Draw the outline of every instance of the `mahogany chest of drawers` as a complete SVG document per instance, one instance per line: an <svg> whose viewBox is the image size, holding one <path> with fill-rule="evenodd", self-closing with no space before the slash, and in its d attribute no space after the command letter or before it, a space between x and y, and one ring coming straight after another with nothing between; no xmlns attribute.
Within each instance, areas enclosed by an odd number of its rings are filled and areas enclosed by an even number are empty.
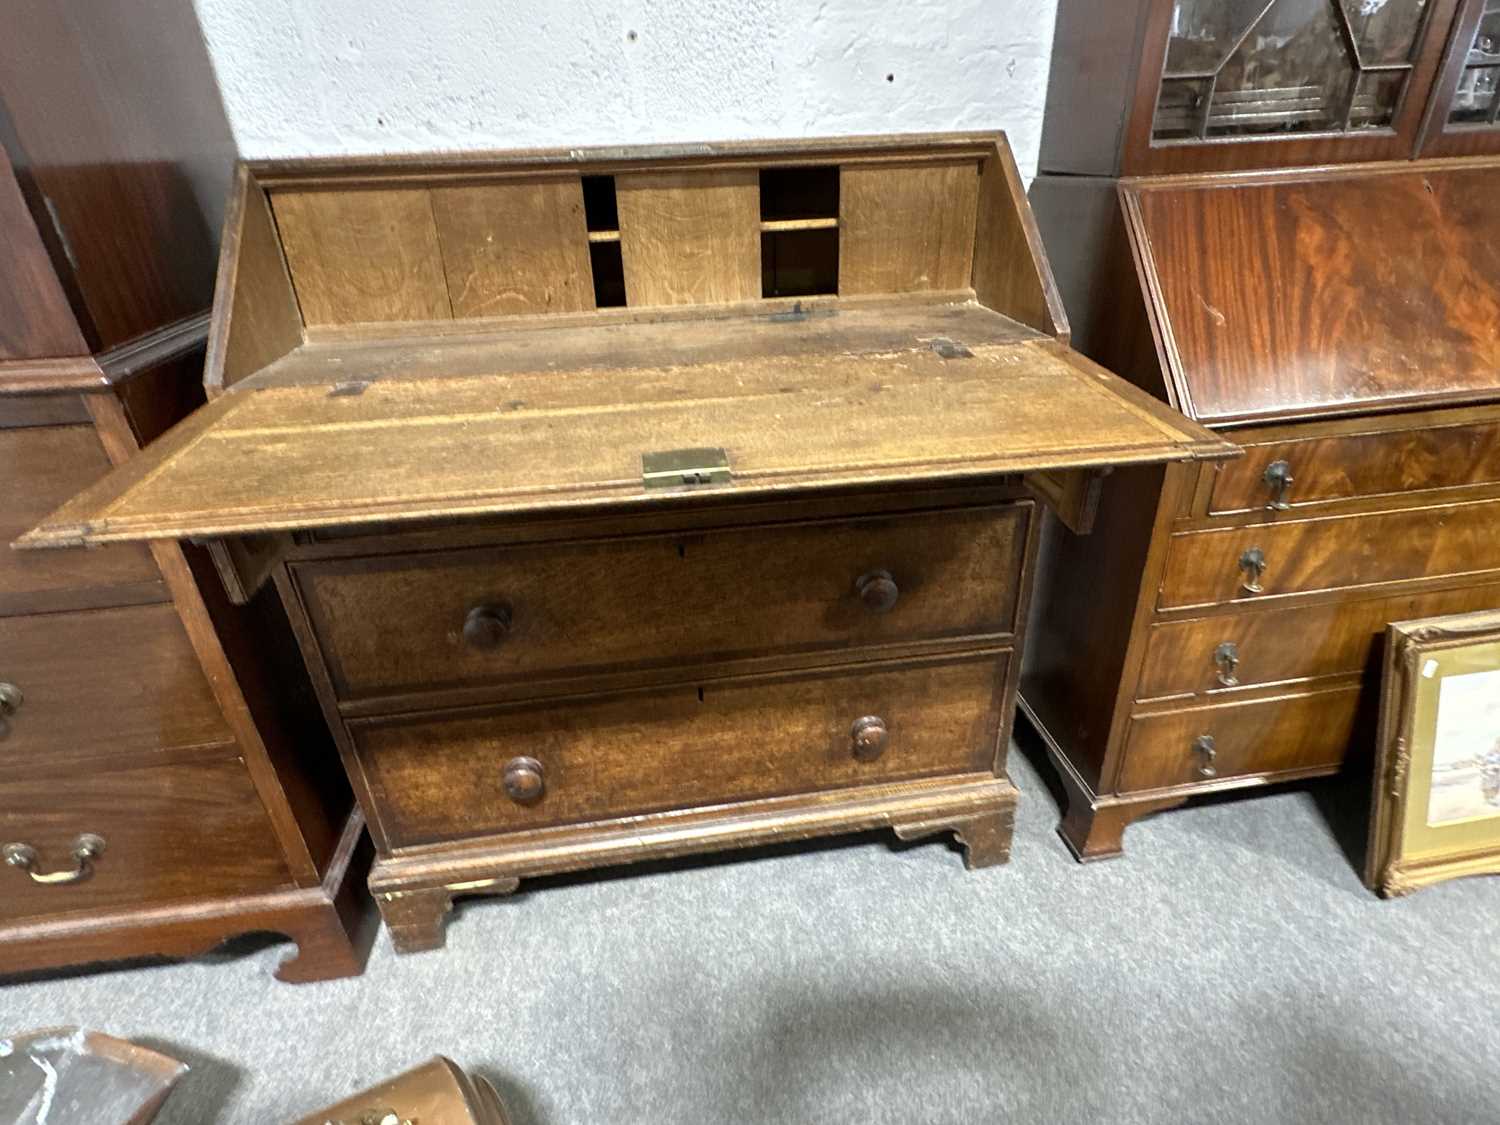
<svg viewBox="0 0 1500 1125"><path fill-rule="evenodd" d="M1046 535L1042 567L1053 575L1052 593L1038 604L1022 700L1047 741L1071 797L1062 832L1081 859L1119 854L1123 829L1134 818L1200 793L1332 773L1353 759L1365 765L1373 744L1382 642L1387 622L1500 607L1500 164L1484 160L1122 181L1118 214L1087 260L1123 294L1091 319L1089 350L1163 399L1245 446L1246 456L1205 469L1129 471L1111 478L1111 554L1060 531ZM1040 214L1061 240L1079 221L1080 189L1053 176L1034 190ZM1100 639L1080 661L1076 645L1085 635ZM1081 589L1109 590L1106 597L1078 598Z"/></svg>
<svg viewBox="0 0 1500 1125"><path fill-rule="evenodd" d="M219 209L234 153L190 4L154 4L150 21L122 9L40 5L9 11L0 45L0 478L0 839L0 975L117 958L197 953L251 930L286 934L300 947L278 970L284 980L305 980L358 973L363 961L357 880L346 880L363 828L345 777L317 763L331 751L282 611L272 596L243 611L230 605L204 552L167 541L74 552L19 552L7 545L55 507L131 456L199 401L215 257L204 214ZM291 671L271 672L278 655L292 657Z"/></svg>
<svg viewBox="0 0 1500 1125"><path fill-rule="evenodd" d="M1233 448L1072 352L1007 146L993 134L627 151L479 155L429 163L303 163L247 167L233 202L208 373L213 402L112 478L82 494L26 538L27 547L190 538L207 544L236 596L275 584L378 848L370 883L399 950L435 947L454 896L508 891L529 875L881 827L912 837L955 831L975 867L1007 858L1015 793L1004 771L1043 500L1086 532L1110 467L1225 458Z"/></svg>

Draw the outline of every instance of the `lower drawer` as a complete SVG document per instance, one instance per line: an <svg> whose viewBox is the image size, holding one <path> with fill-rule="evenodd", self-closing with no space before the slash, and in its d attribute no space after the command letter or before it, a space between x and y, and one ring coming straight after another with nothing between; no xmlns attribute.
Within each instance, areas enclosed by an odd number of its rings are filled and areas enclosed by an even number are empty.
<svg viewBox="0 0 1500 1125"><path fill-rule="evenodd" d="M1234 602L1251 602L1288 594L1332 590L1451 575L1500 570L1500 557L1495 550L1495 533L1500 524L1500 499L1372 513L1186 532L1173 535L1160 589L1158 606L1162 609Z"/></svg>
<svg viewBox="0 0 1500 1125"><path fill-rule="evenodd" d="M1359 600L1292 610L1253 609L1187 621L1159 623L1152 627L1136 698L1142 699L1181 694L1218 691L1319 677L1378 671L1378 653L1388 622L1500 608L1500 582L1434 593Z"/></svg>
<svg viewBox="0 0 1500 1125"><path fill-rule="evenodd" d="M351 733L388 846L398 847L505 831L930 776L993 771L995 767L1008 654L895 667L877 666L795 677L752 677L612 696L349 723ZM506 780L519 788L541 782L541 793L533 799L515 799Z"/></svg>
<svg viewBox="0 0 1500 1125"><path fill-rule="evenodd" d="M1129 727L1119 791L1129 792L1212 782L1227 778L1337 767L1354 744L1365 740L1374 707L1361 707L1363 688L1357 686L1242 703L1226 703L1133 718Z"/></svg>
<svg viewBox="0 0 1500 1125"><path fill-rule="evenodd" d="M0 619L0 681L14 686L13 711L0 722L0 767L23 762L57 768L89 758L150 753L165 748L200 746L230 741L232 737L174 606L166 604Z"/></svg>
<svg viewBox="0 0 1500 1125"><path fill-rule="evenodd" d="M85 876L74 882L37 883L29 871L12 863L0 867L0 919L5 921L169 903L184 899L265 891L290 882L268 819L240 759L228 756L217 760L0 781L0 845L22 845L35 853L31 871L42 876L68 872L76 867L72 854L81 835L92 834L104 840L104 849Z"/></svg>

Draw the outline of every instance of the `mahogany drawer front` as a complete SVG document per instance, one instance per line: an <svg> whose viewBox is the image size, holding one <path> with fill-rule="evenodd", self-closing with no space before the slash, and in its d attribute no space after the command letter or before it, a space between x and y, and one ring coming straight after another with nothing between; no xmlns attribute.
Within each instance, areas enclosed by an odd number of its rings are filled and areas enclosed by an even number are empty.
<svg viewBox="0 0 1500 1125"><path fill-rule="evenodd" d="M1353 516L1310 519L1181 533L1173 536L1159 595L1159 608L1253 601L1283 594L1349 588L1397 581L1500 570L1500 499L1481 502L1423 507ZM1249 590L1251 582L1260 585L1260 591Z"/></svg>
<svg viewBox="0 0 1500 1125"><path fill-rule="evenodd" d="M1360 706L1363 689L1354 687L1241 703L1224 703L1132 718L1127 736L1119 791L1131 792L1193 784L1207 784L1234 777L1337 767L1368 725Z"/></svg>
<svg viewBox="0 0 1500 1125"><path fill-rule="evenodd" d="M390 846L400 847L477 835L931 776L993 771L1008 655L991 655L900 667L880 666L796 677L755 677L597 698L351 722L348 726ZM538 762L545 791L534 801L520 802L507 794L506 772L516 758ZM855 725L866 718L878 718L888 733L877 758L855 756Z"/></svg>
<svg viewBox="0 0 1500 1125"><path fill-rule="evenodd" d="M1210 514L1264 509L1279 500L1294 509L1300 504L1500 482L1500 421L1492 420L1465 424L1368 433L1328 435L1263 444L1248 444L1244 458L1222 463L1217 473L1209 505ZM1281 464L1292 482L1281 488Z"/></svg>
<svg viewBox="0 0 1500 1125"><path fill-rule="evenodd" d="M1192 693L1223 691L1315 677L1368 673L1378 676L1380 648L1388 622L1500 608L1500 582L1429 593L1372 598L1294 609L1248 608L1242 612L1153 625L1137 690L1137 699Z"/></svg>
<svg viewBox="0 0 1500 1125"><path fill-rule="evenodd" d="M1015 628L1019 583L1032 504L1020 504L822 523L741 528L696 533L298 564L293 569L339 696L354 699L402 690L512 681L552 673L595 671L628 666L665 665L892 643L1009 635ZM482 648L465 637L466 617L483 607L499 608L509 625ZM882 612L879 595L895 598Z"/></svg>
<svg viewBox="0 0 1500 1125"><path fill-rule="evenodd" d="M0 769L9 764L46 762L59 765L101 756L113 757L232 741L232 736L173 605L165 604L0 619L0 683L11 685L17 693L0 724Z"/></svg>
<svg viewBox="0 0 1500 1125"><path fill-rule="evenodd" d="M147 548L135 544L88 550L11 550L8 545L69 499L91 485L111 467L95 431L89 426L49 426L17 429L0 429L0 478L7 486L0 510L0 595L43 593L91 587L123 585L159 581L159 573Z"/></svg>
<svg viewBox="0 0 1500 1125"><path fill-rule="evenodd" d="M103 852L90 863L90 872L76 883L36 883L26 869L8 863L0 864L0 919L7 920L116 909L207 896L266 891L290 882L269 822L242 762L226 747L222 759L0 780L0 844L21 845L34 851L33 870L38 876L60 876L76 869L73 853L80 837L90 833L104 840Z"/></svg>

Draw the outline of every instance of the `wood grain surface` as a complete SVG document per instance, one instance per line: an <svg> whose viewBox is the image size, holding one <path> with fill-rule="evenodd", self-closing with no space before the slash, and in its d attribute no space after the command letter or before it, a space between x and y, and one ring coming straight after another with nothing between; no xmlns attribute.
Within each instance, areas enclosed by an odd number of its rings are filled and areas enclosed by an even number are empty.
<svg viewBox="0 0 1500 1125"><path fill-rule="evenodd" d="M54 507L103 477L111 465L92 426L49 426L35 428L0 430L0 479L8 482L8 497L0 507L0 541L7 545ZM41 556L6 549L0 550L0 596L37 594L97 586L119 586L156 581L160 577L147 551L138 544L125 544L98 551L58 553Z"/></svg>
<svg viewBox="0 0 1500 1125"><path fill-rule="evenodd" d="M583 198L579 176L433 189L431 199L454 318L540 313L575 312L595 308Z"/></svg>
<svg viewBox="0 0 1500 1125"><path fill-rule="evenodd" d="M845 355L699 364L635 372L629 409L620 409L617 376L580 369L562 381L548 371L526 376L374 383L354 394L314 387L271 388L224 397L158 442L119 474L64 506L26 541L33 546L163 537L189 537L554 508L608 500L629 505L670 503L675 494L643 490L640 455L651 450L723 446L728 452L738 495L884 481L908 484L955 477L1229 455L1233 449L1158 405L1116 390L1120 381L1048 342L976 347L967 358L946 359L930 348L871 358ZM399 443L371 440L399 430Z"/></svg>
<svg viewBox="0 0 1500 1125"><path fill-rule="evenodd" d="M282 191L271 194L272 206L304 321L308 325L386 321L448 319L452 314L441 259L430 191L423 189L340 191Z"/></svg>
<svg viewBox="0 0 1500 1125"><path fill-rule="evenodd" d="M971 280L979 190L978 165L970 160L956 163L843 168L840 180L839 293L846 295L944 290L970 285Z"/></svg>
<svg viewBox="0 0 1500 1125"><path fill-rule="evenodd" d="M265 814L241 762L225 747L226 757L211 761L0 780L0 841L27 843L36 849L42 872L71 869L70 851L80 832L101 835L107 844L90 877L75 884L52 886L34 884L22 869L0 867L0 919L11 920L171 902L207 895L268 891L291 884Z"/></svg>
<svg viewBox="0 0 1500 1125"><path fill-rule="evenodd" d="M1496 529L1500 527L1500 500L1433 506L1361 515L1299 520L1174 535L1161 586L1159 605L1162 609L1233 602L1260 602L1286 595L1500 570L1500 554L1496 550ZM1263 551L1266 561L1261 593L1248 593L1242 586L1247 576L1238 564L1243 552L1255 547Z"/></svg>
<svg viewBox="0 0 1500 1125"><path fill-rule="evenodd" d="M648 172L621 174L615 180L627 303L634 307L733 302L761 297L759 174L754 168L710 172Z"/></svg>
<svg viewBox="0 0 1500 1125"><path fill-rule="evenodd" d="M1356 686L1243 703L1225 703L1132 719L1118 790L1127 793L1184 785L1213 784L1246 775L1333 768L1343 761L1370 712L1360 708L1362 687ZM1213 776L1206 778L1200 770L1207 758L1194 747L1200 735L1214 739Z"/></svg>
<svg viewBox="0 0 1500 1125"><path fill-rule="evenodd" d="M119 759L174 749L229 741L232 737L172 604L0 618L0 679L17 685L25 699L14 714L0 722L0 766L11 771L45 762L57 770L77 768L95 758Z"/></svg>
<svg viewBox="0 0 1500 1125"><path fill-rule="evenodd" d="M1500 164L1473 163L1398 170L1388 168L1336 175L1311 173L1238 183L1230 190L1211 178L1126 185L1127 213L1134 216L1149 283L1157 295L1159 324L1171 337L1165 356L1190 416L1212 422L1322 415L1500 397Z"/></svg>
<svg viewBox="0 0 1500 1125"><path fill-rule="evenodd" d="M1465 422L1451 414L1440 419L1426 418L1411 426L1399 421L1365 424L1365 432L1298 437L1277 441L1246 441L1246 457L1223 465L1216 477L1209 505L1211 514L1264 509L1274 492L1264 479L1267 468L1276 461L1286 461L1294 480L1284 498L1292 506L1367 496L1398 495L1500 481L1500 419Z"/></svg>
<svg viewBox="0 0 1500 1125"><path fill-rule="evenodd" d="M1016 627L1017 585L1032 507L1019 505L809 525L771 526L536 546L293 564L300 591L341 698L414 688L519 680L567 671L590 672L635 664L696 666L727 659L968 638L1008 639ZM483 606L505 606L511 624L502 641L492 649L474 648L461 634L467 613ZM892 609L874 613L861 599L855 582L876 570L888 573L900 592Z"/></svg>
<svg viewBox="0 0 1500 1125"><path fill-rule="evenodd" d="M1187 693L1219 693L1330 676L1378 675L1383 636L1388 622L1467 612L1500 606L1500 584L1491 583L1425 593L1407 592L1391 597L1342 601L1331 604L1270 611L1253 607L1238 613L1217 615L1189 621L1164 621L1153 625L1137 691L1138 700ZM1239 689L1229 689L1217 679L1222 668L1214 660L1215 649L1226 642L1235 645L1238 662L1234 670Z"/></svg>
<svg viewBox="0 0 1500 1125"><path fill-rule="evenodd" d="M1005 655L887 670L869 668L795 679L752 679L678 688L577 702L570 706L525 706L466 715L433 715L351 724L359 758L380 804L382 821L393 846L693 806L964 772L981 773L994 769L999 728L998 685L1003 682ZM531 805L516 803L503 790L500 777L508 759L524 755L541 762L547 779L545 795ZM874 762L855 759L851 747L851 728L856 718L878 714L890 728L890 746Z"/></svg>

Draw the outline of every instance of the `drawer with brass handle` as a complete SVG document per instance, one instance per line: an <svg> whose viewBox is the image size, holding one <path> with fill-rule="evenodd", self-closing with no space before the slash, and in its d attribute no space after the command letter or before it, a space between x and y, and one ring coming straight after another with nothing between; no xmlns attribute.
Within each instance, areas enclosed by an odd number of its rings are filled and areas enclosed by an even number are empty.
<svg viewBox="0 0 1500 1125"><path fill-rule="evenodd" d="M1130 721L1119 791L1132 792L1218 782L1238 777L1332 770L1339 765L1372 709L1360 710L1360 687L1353 686L1239 703L1221 703L1133 717Z"/></svg>
<svg viewBox="0 0 1500 1125"><path fill-rule="evenodd" d="M1500 570L1500 553L1496 549L1496 529L1500 527L1500 499L1353 515L1181 532L1172 536L1157 606L1166 609L1262 599L1279 595L1333 590Z"/></svg>
<svg viewBox="0 0 1500 1125"><path fill-rule="evenodd" d="M118 769L103 769L52 776L41 774L0 781L0 921L166 903L201 896L261 892L287 884L290 880L259 798L233 746L224 746L219 758Z"/></svg>
<svg viewBox="0 0 1500 1125"><path fill-rule="evenodd" d="M1303 505L1363 497L1409 494L1414 489L1428 491L1462 486L1500 483L1500 419L1425 427L1401 426L1399 416L1386 424L1396 428L1350 431L1345 422L1320 435L1279 440L1260 440L1248 435L1244 458L1223 462L1217 469L1208 511L1213 515L1260 510L1291 510Z"/></svg>
<svg viewBox="0 0 1500 1125"><path fill-rule="evenodd" d="M931 776L988 773L994 770L1007 654L992 653L974 657L849 668L809 675L734 678L692 686L508 706L351 721L347 725L391 848L514 830Z"/></svg>
<svg viewBox="0 0 1500 1125"><path fill-rule="evenodd" d="M1328 677L1378 673L1378 657L1387 622L1500 608L1500 581L1487 584L1432 592L1376 597L1289 609L1248 607L1238 612L1181 620L1158 621L1152 625L1137 689L1138 700L1193 693L1210 693Z"/></svg>
<svg viewBox="0 0 1500 1125"><path fill-rule="evenodd" d="M336 690L343 699L642 667L695 666L712 661L953 640L1005 641L1015 631L1018 579L1033 511L1029 501L1011 504L826 522L447 552L294 563L293 572Z"/></svg>

